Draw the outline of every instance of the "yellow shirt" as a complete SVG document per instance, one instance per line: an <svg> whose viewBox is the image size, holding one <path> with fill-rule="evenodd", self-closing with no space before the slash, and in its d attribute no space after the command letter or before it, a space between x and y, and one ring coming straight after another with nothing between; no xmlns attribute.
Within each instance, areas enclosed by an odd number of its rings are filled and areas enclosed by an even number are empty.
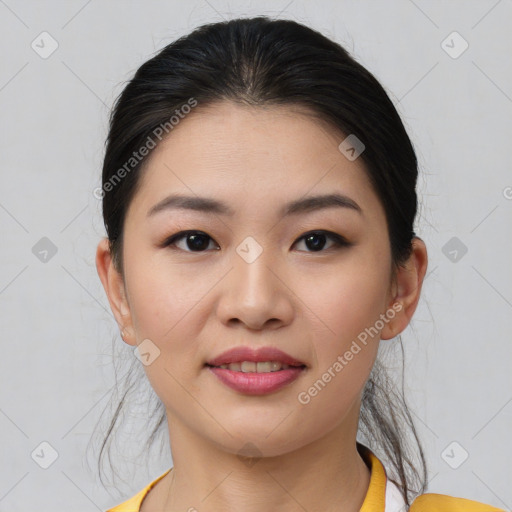
<svg viewBox="0 0 512 512"><path fill-rule="evenodd" d="M408 512L505 512L505 510L475 501L452 496L432 493L426 493L416 497ZM361 508L359 512L388 512L389 505L386 501L386 491L388 482L384 466L368 447L359 444L361 455L371 471L369 487ZM170 472L172 467L130 499L105 512L140 512L140 507L145 497L155 485L159 481Z"/></svg>

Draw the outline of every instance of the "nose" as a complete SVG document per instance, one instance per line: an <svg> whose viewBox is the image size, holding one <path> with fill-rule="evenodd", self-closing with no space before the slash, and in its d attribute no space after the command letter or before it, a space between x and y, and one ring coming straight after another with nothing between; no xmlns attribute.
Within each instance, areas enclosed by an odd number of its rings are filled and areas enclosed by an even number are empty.
<svg viewBox="0 0 512 512"><path fill-rule="evenodd" d="M217 313L221 321L227 325L241 324L249 329L260 330L266 328L276 329L290 323L294 315L294 295L290 287L289 277L282 266L277 265L275 259L271 258L267 251L263 251L254 261L245 259L237 253L233 259L233 267L221 284Z"/></svg>

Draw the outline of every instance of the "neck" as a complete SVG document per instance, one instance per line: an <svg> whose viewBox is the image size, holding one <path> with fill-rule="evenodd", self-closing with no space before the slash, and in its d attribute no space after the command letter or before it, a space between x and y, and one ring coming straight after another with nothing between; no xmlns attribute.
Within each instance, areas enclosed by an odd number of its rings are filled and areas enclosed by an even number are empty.
<svg viewBox="0 0 512 512"><path fill-rule="evenodd" d="M255 457L246 457L222 449L168 416L173 466L166 482L153 502L156 510L167 512L208 509L213 510L243 510L247 512L254 512L278 510L282 512L295 512L300 510L330 512L342 510L346 512L359 512L369 486L370 472L357 450L355 440L356 430L341 426L311 443L278 455ZM245 455L250 455L250 446L246 445Z"/></svg>

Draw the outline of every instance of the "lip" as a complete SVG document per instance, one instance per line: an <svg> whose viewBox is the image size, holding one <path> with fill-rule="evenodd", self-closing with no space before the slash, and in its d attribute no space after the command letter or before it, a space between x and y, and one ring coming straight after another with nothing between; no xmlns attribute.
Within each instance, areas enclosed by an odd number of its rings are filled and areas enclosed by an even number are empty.
<svg viewBox="0 0 512 512"><path fill-rule="evenodd" d="M248 395L262 395L276 391L297 379L307 369L302 366L290 368L273 372L264 373L232 371L228 369L219 368L207 365L207 369L215 375L222 383L238 392Z"/></svg>
<svg viewBox="0 0 512 512"><path fill-rule="evenodd" d="M212 359L206 362L206 366L220 366L220 365L247 361L254 362L275 361L292 366L306 366L308 365L275 347L268 346L266 347L255 347L239 346L230 349L224 352Z"/></svg>

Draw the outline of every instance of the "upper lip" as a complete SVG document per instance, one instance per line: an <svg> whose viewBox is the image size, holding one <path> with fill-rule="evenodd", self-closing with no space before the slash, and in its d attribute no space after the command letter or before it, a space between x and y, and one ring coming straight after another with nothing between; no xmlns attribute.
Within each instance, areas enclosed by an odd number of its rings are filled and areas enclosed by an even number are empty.
<svg viewBox="0 0 512 512"><path fill-rule="evenodd" d="M269 346L256 348L255 347L239 346L230 349L207 361L206 364L212 366L220 366L220 365L246 361L256 362L275 361L292 366L306 366L304 363L277 348Z"/></svg>

